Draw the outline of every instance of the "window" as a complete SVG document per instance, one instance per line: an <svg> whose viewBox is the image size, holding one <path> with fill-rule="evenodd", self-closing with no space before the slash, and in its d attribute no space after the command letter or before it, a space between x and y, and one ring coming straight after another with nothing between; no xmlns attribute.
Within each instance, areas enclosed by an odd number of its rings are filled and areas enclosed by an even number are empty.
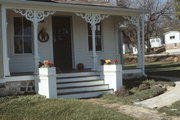
<svg viewBox="0 0 180 120"><path fill-rule="evenodd" d="M102 43L101 38L102 40L101 29L101 23L97 23L99 24L96 24L96 51L102 51ZM92 33L91 26L92 25L88 24L88 39L89 47L89 51L92 51L93 48L92 43Z"/></svg>
<svg viewBox="0 0 180 120"><path fill-rule="evenodd" d="M27 20L23 17L14 17L14 53L17 54L32 53L32 26L31 22Z"/></svg>
<svg viewBox="0 0 180 120"><path fill-rule="evenodd" d="M170 36L170 39L175 39L175 36Z"/></svg>
<svg viewBox="0 0 180 120"><path fill-rule="evenodd" d="M151 40L151 43L154 43L155 41L156 40Z"/></svg>

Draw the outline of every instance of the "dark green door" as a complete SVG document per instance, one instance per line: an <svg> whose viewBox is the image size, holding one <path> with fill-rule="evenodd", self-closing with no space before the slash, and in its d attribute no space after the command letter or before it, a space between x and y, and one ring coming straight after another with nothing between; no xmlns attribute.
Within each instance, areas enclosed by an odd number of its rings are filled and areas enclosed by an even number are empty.
<svg viewBox="0 0 180 120"><path fill-rule="evenodd" d="M63 71L64 70L71 70L72 68L72 51L71 34L71 21L70 17L58 16L55 17L54 16L52 21L53 27L53 39L54 55L54 63L56 67Z"/></svg>

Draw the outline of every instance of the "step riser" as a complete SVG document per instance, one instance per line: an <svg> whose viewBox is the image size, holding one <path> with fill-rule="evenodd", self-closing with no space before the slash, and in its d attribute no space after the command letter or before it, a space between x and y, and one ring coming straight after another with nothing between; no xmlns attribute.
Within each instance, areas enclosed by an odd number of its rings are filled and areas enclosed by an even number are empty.
<svg viewBox="0 0 180 120"><path fill-rule="evenodd" d="M108 85L103 85L105 86L98 86L92 87L78 88L68 89L64 89L58 90L58 93L62 93L75 92L87 91L96 90L101 90L108 89Z"/></svg>
<svg viewBox="0 0 180 120"><path fill-rule="evenodd" d="M76 77L89 76L94 76L98 75L97 72L83 72L81 73L69 73L57 74L57 78L61 78L72 77Z"/></svg>
<svg viewBox="0 0 180 120"><path fill-rule="evenodd" d="M59 83L64 82L72 82L81 81L94 80L100 80L100 77L98 76L94 76L90 77L86 77L74 78L61 79L57 79L58 84Z"/></svg>
<svg viewBox="0 0 180 120"><path fill-rule="evenodd" d="M84 93L75 94L65 95L61 95L57 97L60 98L72 98L70 99L75 98L88 98L97 97L105 93L113 93L113 91L111 90L108 91L100 92Z"/></svg>
<svg viewBox="0 0 180 120"><path fill-rule="evenodd" d="M57 88L61 88L70 87L85 86L89 86L87 85L91 86L89 85L95 85L104 84L104 81L100 80L102 81L97 81L85 82L71 83L61 84L57 84Z"/></svg>

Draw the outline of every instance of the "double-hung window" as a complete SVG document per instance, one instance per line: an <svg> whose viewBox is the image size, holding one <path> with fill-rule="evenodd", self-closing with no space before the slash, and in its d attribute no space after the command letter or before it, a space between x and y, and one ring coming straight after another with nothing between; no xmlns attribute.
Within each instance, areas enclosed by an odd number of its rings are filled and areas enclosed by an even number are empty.
<svg viewBox="0 0 180 120"><path fill-rule="evenodd" d="M23 17L14 17L14 53L17 54L27 54L32 53L32 36L33 38L32 31L32 23Z"/></svg>
<svg viewBox="0 0 180 120"><path fill-rule="evenodd" d="M102 30L101 23L97 23L99 24L96 24L96 34L95 32L96 36L95 40L96 44L96 51L102 51L102 32L101 28ZM89 51L92 51L93 50L92 41L92 33L91 26L92 25L88 24L88 39L89 47Z"/></svg>

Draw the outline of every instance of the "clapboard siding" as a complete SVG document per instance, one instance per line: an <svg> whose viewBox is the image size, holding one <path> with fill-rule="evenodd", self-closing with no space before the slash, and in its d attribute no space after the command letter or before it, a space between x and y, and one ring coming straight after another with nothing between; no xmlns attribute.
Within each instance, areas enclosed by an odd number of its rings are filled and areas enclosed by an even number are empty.
<svg viewBox="0 0 180 120"><path fill-rule="evenodd" d="M10 58L10 72L33 72L34 70L34 63L32 62L33 60L33 56L31 55L27 56L15 56Z"/></svg>

